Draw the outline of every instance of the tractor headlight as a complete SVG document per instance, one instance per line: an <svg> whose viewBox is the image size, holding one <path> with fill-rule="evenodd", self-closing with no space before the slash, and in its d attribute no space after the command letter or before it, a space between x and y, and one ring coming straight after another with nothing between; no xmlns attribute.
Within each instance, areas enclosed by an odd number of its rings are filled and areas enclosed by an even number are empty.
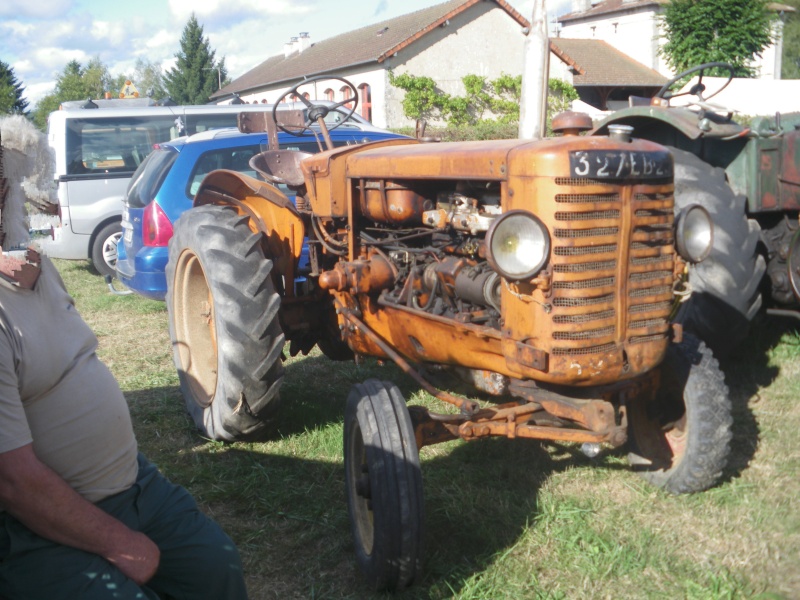
<svg viewBox="0 0 800 600"><path fill-rule="evenodd" d="M540 220L530 213L522 210L514 210L501 215L490 227L486 234L487 258L492 267L502 276L510 280L521 280L533 278L544 265L549 255L550 240L547 230Z"/></svg>
<svg viewBox="0 0 800 600"><path fill-rule="evenodd" d="M705 259L711 251L713 244L713 222L707 210L702 206L695 204L684 208L678 216L675 225L676 232L675 236L678 252L684 259L692 263L698 263Z"/></svg>

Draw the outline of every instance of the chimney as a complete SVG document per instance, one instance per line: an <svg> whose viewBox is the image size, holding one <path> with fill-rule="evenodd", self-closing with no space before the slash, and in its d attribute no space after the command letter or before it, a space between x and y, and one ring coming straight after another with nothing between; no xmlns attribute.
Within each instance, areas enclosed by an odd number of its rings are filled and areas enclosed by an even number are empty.
<svg viewBox="0 0 800 600"><path fill-rule="evenodd" d="M299 46L298 37L291 37L289 42L284 44L284 54L285 58L287 58L297 51Z"/></svg>
<svg viewBox="0 0 800 600"><path fill-rule="evenodd" d="M310 37L308 32L301 32L299 36L299 52L303 52L303 51L311 46Z"/></svg>
<svg viewBox="0 0 800 600"><path fill-rule="evenodd" d="M573 13L581 13L586 12L591 9L593 4L592 0L573 0Z"/></svg>

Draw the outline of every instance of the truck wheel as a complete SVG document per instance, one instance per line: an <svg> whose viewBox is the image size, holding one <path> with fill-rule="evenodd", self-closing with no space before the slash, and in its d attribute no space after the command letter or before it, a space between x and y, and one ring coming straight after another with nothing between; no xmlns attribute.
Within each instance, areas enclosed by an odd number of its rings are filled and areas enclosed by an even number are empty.
<svg viewBox="0 0 800 600"><path fill-rule="evenodd" d="M100 275L104 277L108 275L116 277L117 246L122 236L122 229L120 221L115 221L106 225L98 232L93 241L91 249L91 261L94 268Z"/></svg>
<svg viewBox="0 0 800 600"><path fill-rule="evenodd" d="M283 374L281 358L284 341L278 318L280 300L271 278L272 261L265 256L260 234L254 234L248 226L248 220L229 207L204 206L189 210L176 222L169 248L169 261L166 269L168 289L166 298L174 359L187 409L201 432L211 439L230 441L256 438L265 432L265 427L276 411Z"/></svg>
<svg viewBox="0 0 800 600"><path fill-rule="evenodd" d="M346 495L357 561L369 582L376 590L405 588L413 582L419 568L423 523L422 483L418 451L411 419L400 391L391 383L372 379L352 386L345 409L344 444Z"/></svg>
<svg viewBox="0 0 800 600"><path fill-rule="evenodd" d="M631 448L629 459L634 470L650 483L674 494L698 492L713 486L719 479L729 456L732 424L731 405L724 377L710 350L696 337L686 334L682 343L670 346L661 368L660 386L652 395L632 402L627 406Z"/></svg>
<svg viewBox="0 0 800 600"><path fill-rule="evenodd" d="M676 213L690 204L700 204L708 210L714 222L714 242L710 255L702 262L689 268L689 281L693 291L688 301L682 304L677 319L707 343L718 357L723 357L739 344L747 335L750 323L761 307L762 299L759 288L766 269L765 259L757 250L761 230L757 222L746 217L746 198L733 192L726 182L723 169L712 167L693 154L676 148L670 148L675 158L675 191Z"/></svg>

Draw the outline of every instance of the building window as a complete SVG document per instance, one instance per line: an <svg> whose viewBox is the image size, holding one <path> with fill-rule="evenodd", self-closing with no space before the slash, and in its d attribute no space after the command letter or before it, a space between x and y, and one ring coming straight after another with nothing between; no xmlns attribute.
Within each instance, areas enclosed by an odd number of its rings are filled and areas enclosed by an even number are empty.
<svg viewBox="0 0 800 600"><path fill-rule="evenodd" d="M329 88L324 91L324 93L325 99L329 101L334 101L335 99L335 93L333 89Z"/></svg>
<svg viewBox="0 0 800 600"><path fill-rule="evenodd" d="M361 116L371 123L372 116L371 87L365 83L358 86L361 108Z"/></svg>
<svg viewBox="0 0 800 600"><path fill-rule="evenodd" d="M351 95L352 91L348 86L343 86L340 88L341 100L348 99L352 97ZM352 108L352 103L348 102L343 106L348 109Z"/></svg>

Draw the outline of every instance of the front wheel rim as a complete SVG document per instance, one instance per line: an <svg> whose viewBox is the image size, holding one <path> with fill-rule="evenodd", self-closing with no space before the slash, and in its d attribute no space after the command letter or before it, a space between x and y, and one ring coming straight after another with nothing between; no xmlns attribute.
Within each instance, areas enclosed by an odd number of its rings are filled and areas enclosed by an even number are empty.
<svg viewBox="0 0 800 600"><path fill-rule="evenodd" d="M374 512L372 506L371 487L369 481L369 471L365 447L361 430L356 422L350 437L348 454L350 479L348 483L353 509L353 519L355 526L357 541L367 555L371 555L374 547Z"/></svg>

